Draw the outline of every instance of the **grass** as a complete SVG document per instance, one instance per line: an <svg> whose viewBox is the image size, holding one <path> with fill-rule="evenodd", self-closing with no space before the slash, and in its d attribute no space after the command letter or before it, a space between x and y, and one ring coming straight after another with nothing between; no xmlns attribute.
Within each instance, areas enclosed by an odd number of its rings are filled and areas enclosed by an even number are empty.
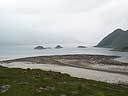
<svg viewBox="0 0 128 96"><path fill-rule="evenodd" d="M72 77L66 74L62 74L58 72L54 72L38 70L26 69L11 69L3 67L0 67L0 85L10 85L11 87L6 92L2 93L0 93L0 96L128 96L128 85L118 84L111 84L89 80Z"/></svg>

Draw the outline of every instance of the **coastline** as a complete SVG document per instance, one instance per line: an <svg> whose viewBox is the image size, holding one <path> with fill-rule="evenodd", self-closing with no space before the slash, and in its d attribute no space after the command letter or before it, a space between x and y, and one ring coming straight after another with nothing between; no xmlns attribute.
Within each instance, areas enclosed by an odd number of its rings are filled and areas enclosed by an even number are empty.
<svg viewBox="0 0 128 96"><path fill-rule="evenodd" d="M128 70L127 72L128 67L128 63L120 62L113 59L121 58L119 57L121 56L116 56L102 55L98 55L82 54L74 54L72 55L60 55L44 56L40 56L30 57L14 59L10 60L0 61L0 63L5 63L22 62L30 62L32 64L51 64L65 66L69 66L78 68L82 68L92 70L107 72L113 73L117 73L121 74L128 75Z"/></svg>
<svg viewBox="0 0 128 96"><path fill-rule="evenodd" d="M47 71L51 71L65 73L70 75L74 77L87 79L99 81L110 83L121 83L128 84L128 63L119 62L114 60L115 59L121 57L119 56L98 55L80 54L75 54L73 55L60 55L44 56L28 57L24 58L12 59L13 60L0 61L0 65L4 67L11 68L34 69L39 69Z"/></svg>

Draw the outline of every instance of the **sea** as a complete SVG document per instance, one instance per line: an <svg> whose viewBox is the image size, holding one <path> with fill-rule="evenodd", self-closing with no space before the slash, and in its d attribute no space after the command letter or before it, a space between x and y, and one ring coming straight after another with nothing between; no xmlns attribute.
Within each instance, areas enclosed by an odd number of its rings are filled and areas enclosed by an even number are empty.
<svg viewBox="0 0 128 96"><path fill-rule="evenodd" d="M86 48L78 48L76 47L81 45L79 44L59 44L64 47L61 49L57 49L53 48L58 44L41 44L43 45L39 44L42 46L47 47L51 47L51 49L35 50L34 48L40 45L0 45L0 61L12 59L21 58L27 57L40 56L58 55L77 54L83 54L100 55L106 55L117 56L121 56L121 58L115 59L119 61L128 63L128 52L112 51L112 49L110 48L102 48L94 47L90 46Z"/></svg>

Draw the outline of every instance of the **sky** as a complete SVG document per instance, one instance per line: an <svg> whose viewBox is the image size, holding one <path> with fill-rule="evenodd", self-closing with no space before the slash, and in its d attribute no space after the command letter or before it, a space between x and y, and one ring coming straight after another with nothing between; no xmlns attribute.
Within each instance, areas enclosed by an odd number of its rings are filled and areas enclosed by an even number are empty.
<svg viewBox="0 0 128 96"><path fill-rule="evenodd" d="M107 35L117 28L121 28L127 31L128 27L128 0L0 0L0 43L14 43L25 44L29 44L60 43L82 43L86 45L95 45Z"/></svg>

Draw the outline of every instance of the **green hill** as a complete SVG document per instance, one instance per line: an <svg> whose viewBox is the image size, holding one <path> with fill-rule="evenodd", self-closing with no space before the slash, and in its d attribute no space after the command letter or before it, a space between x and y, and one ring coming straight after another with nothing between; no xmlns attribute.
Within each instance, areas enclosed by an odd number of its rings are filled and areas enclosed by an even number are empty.
<svg viewBox="0 0 128 96"><path fill-rule="evenodd" d="M128 48L128 30L126 31L125 31L121 29L118 29L114 31L103 39L97 46L97 47L112 48L117 49L115 50L126 51Z"/></svg>

